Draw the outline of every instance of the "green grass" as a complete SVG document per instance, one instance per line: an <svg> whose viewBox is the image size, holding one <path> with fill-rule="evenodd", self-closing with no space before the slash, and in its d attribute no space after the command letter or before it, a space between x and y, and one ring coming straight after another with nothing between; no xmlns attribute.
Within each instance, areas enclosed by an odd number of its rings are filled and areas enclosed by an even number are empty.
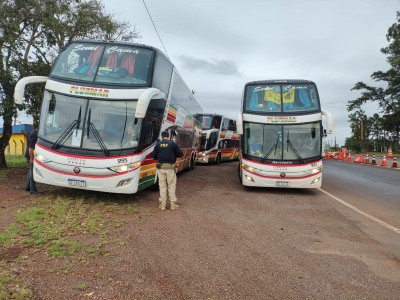
<svg viewBox="0 0 400 300"><path fill-rule="evenodd" d="M126 225L131 216L139 215L133 220L139 220L141 215L149 216L153 213L149 210L140 213L136 201L125 195L118 195L70 189L59 196L59 192L50 192L40 197L35 198L35 201L29 201L16 212L15 221L7 227L0 230L0 247L8 248L16 246L25 248L24 252L33 254L37 252L45 253L60 261L71 262L61 266L60 270L64 275L73 272L74 264L83 258L87 259L93 256L107 256L112 255L112 251L107 251L106 244L115 243L114 247L125 247L127 242L123 239L117 239L112 236L112 231ZM0 259L0 300L7 299L34 299L34 295L15 274L11 273L9 264ZM0 181L9 179L9 169L21 167L27 168L26 160L22 157L8 157L8 170L0 171ZM76 288L83 291L89 287L84 283L80 283Z"/></svg>
<svg viewBox="0 0 400 300"><path fill-rule="evenodd" d="M20 282L16 276L9 274L7 270L6 265L3 261L0 261L0 300L6 300L10 299L23 300L35 299L33 292L22 284Z"/></svg>
<svg viewBox="0 0 400 300"><path fill-rule="evenodd" d="M6 162L8 167L11 168L27 167L27 162L25 157L22 155L9 155L7 156L6 157Z"/></svg>
<svg viewBox="0 0 400 300"><path fill-rule="evenodd" d="M20 232L20 228L17 226L13 224L6 228L5 232L0 233L0 245L2 245L5 247L10 247L12 244L13 240L17 237Z"/></svg>
<svg viewBox="0 0 400 300"><path fill-rule="evenodd" d="M72 255L79 251L84 251L93 255L101 253L100 248L106 244L108 232L105 228L105 224L108 219L103 217L100 212L95 210L91 211L91 204L81 199L72 200L66 197L58 197L54 199L46 197L37 200L34 207L28 207L24 209L16 215L16 221L18 222L7 227L5 231L0 233L0 244L5 247L9 247L15 243L19 243L26 247L44 248L48 253L54 257ZM77 234L86 234L97 235L100 242L94 246L85 245L72 238Z"/></svg>

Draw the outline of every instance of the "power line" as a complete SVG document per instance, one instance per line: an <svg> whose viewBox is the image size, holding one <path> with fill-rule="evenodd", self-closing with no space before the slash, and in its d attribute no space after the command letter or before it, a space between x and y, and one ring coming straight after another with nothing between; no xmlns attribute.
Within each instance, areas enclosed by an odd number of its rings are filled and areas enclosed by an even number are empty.
<svg viewBox="0 0 400 300"><path fill-rule="evenodd" d="M145 2L145 0L142 0L148 14L155 30L161 43L164 50L167 56L169 57L169 56L165 47L158 32L154 22L152 18Z"/></svg>
<svg viewBox="0 0 400 300"><path fill-rule="evenodd" d="M199 92L197 90L195 94L198 94L207 96L217 98L224 99L232 101L233 100L237 100L241 101L241 99L237 98L229 98L220 96L207 93Z"/></svg>

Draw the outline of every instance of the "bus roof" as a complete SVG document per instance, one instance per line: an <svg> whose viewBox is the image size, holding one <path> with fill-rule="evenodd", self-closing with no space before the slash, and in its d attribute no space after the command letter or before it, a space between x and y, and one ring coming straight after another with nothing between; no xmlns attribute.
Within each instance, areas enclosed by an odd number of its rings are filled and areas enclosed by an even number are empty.
<svg viewBox="0 0 400 300"><path fill-rule="evenodd" d="M259 84L269 84L286 83L291 83L295 84L302 83L315 84L313 81L301 79L277 79L273 80L267 80L253 81L246 83L246 85Z"/></svg>

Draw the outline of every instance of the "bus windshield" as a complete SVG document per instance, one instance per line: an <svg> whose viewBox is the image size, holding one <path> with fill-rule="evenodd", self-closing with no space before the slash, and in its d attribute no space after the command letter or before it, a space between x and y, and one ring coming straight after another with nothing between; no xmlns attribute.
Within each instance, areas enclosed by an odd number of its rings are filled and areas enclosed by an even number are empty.
<svg viewBox="0 0 400 300"><path fill-rule="evenodd" d="M73 42L60 54L55 63L50 74L50 77L89 82L108 84L148 86L150 78L150 65L155 51L130 45L120 45L116 44L106 45L101 43Z"/></svg>
<svg viewBox="0 0 400 300"><path fill-rule="evenodd" d="M43 100L39 132L39 137L53 144L54 149L64 147L77 148L91 150L100 150L107 154L109 150L114 150L124 148L134 148L138 146L140 122L134 123L134 118L137 101L106 101L82 98L71 97L46 91Z"/></svg>
<svg viewBox="0 0 400 300"><path fill-rule="evenodd" d="M276 83L271 83L269 84L259 84L247 85L245 91L244 106L244 110L262 113L267 113L274 112L278 113L285 112L306 112L319 110L319 98L316 85L312 83L292 83L288 84Z"/></svg>
<svg viewBox="0 0 400 300"><path fill-rule="evenodd" d="M222 116L217 115L205 114L198 114L197 116L196 114L196 118L202 125L202 129L204 130L208 130L213 128L216 129L220 129L221 124Z"/></svg>
<svg viewBox="0 0 400 300"><path fill-rule="evenodd" d="M310 158L314 158L321 155L321 122L316 122L304 124L287 125L265 124L252 123L246 122L244 128L244 135L243 154L257 158L262 161L273 160L277 161L279 160L298 161L304 163L304 161Z"/></svg>

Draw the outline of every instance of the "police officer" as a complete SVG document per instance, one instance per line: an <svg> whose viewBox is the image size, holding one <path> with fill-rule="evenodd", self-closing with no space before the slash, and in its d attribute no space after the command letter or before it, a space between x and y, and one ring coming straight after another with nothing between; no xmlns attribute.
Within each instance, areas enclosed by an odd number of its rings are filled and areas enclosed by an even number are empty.
<svg viewBox="0 0 400 300"><path fill-rule="evenodd" d="M33 175L34 151L38 136L38 130L37 125L34 125L34 127L33 131L29 135L27 148L25 154L25 158L26 158L29 165L29 170L28 172L26 186L25 191L28 191L33 195L41 193L37 191L36 186Z"/></svg>
<svg viewBox="0 0 400 300"><path fill-rule="evenodd" d="M171 210L175 210L180 207L176 204L177 200L175 191L176 189L176 174L175 170L176 162L176 158L180 158L184 155L178 145L173 141L168 139L169 134L166 130L161 133L162 140L157 143L154 149L153 154L153 159L158 160L157 165L157 173L159 184L160 194L159 203L160 201L159 207L162 211L166 209L166 203L168 195L170 199L171 205Z"/></svg>

